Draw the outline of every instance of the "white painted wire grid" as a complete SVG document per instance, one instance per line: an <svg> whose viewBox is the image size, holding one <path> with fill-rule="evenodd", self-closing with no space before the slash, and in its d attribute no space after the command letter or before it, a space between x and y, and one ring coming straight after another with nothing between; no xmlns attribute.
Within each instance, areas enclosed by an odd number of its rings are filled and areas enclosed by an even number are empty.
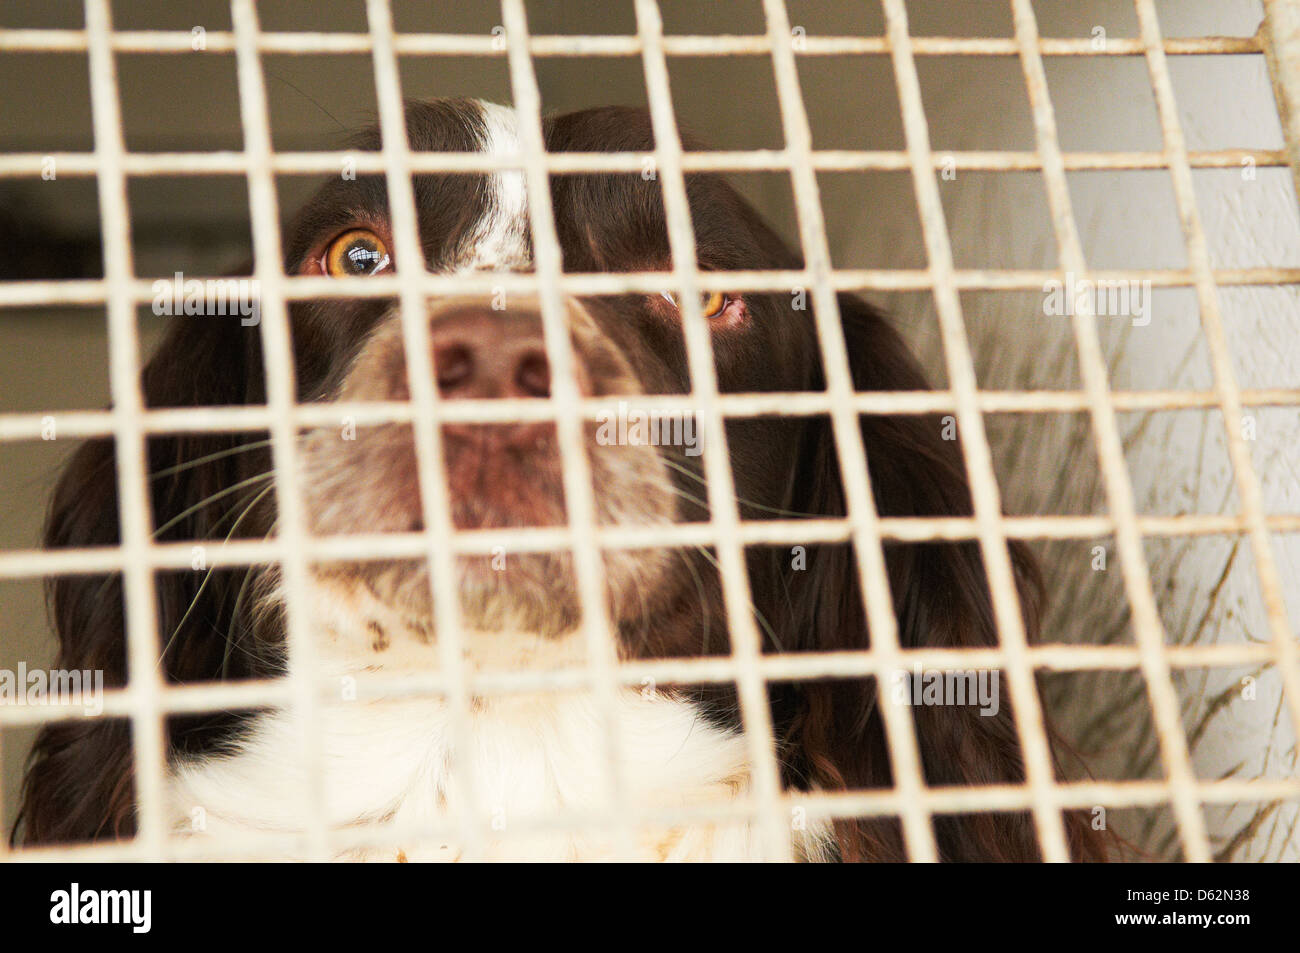
<svg viewBox="0 0 1300 953"><path fill-rule="evenodd" d="M1297 389L1240 390L1233 376L1216 287L1300 283L1300 268L1212 269L1192 189L1191 169L1286 165L1286 150L1186 151L1166 62L1169 55L1262 53L1259 38L1162 38L1152 0L1135 0L1142 35L1094 49L1089 40L1040 38L1030 0L1012 0L1014 38L910 37L903 0L882 0L888 28L884 37L792 37L784 0L765 0L766 34L743 37L665 36L655 0L636 0L637 34L625 37L529 36L522 0L503 0L506 49L485 36L395 33L386 0L367 0L368 34L262 33L252 0L232 0L232 32L206 34L209 51L235 53L245 148L242 152L132 155L123 142L113 56L123 52L190 52L190 33L112 31L109 0L86 0L86 30L0 30L0 50L85 51L90 61L95 152L56 154L61 174L97 177L105 258L103 280L0 283L0 306L104 304L108 312L112 410L59 413L61 436L115 438L123 539L119 547L0 553L0 578L26 578L73 571L123 573L131 676L127 688L105 692L103 716L131 718L140 827L133 841L14 851L9 856L153 859L261 853L283 845L319 858L350 846L396 844L406 836L455 832L473 859L487 830L464 815L444 830L326 829L317 737L303 738L310 765L302 835L168 841L163 801L163 715L270 704L295 707L306 726L327 685L309 679L312 646L303 611L307 567L317 559L427 558L434 592L452 592L457 553L572 549L583 607L603 605L602 548L703 545L716 547L733 642L732 657L618 663L603 611L584 611L590 666L560 673L468 673L460 663L458 600L435 599L441 668L424 676L359 678L358 695L441 693L459 717L473 694L586 689L596 693L610 729L613 692L649 677L658 682L737 684L753 766L753 795L740 805L654 810L634 802L617 777L618 732L608 729L609 811L513 821L508 836L575 827L609 829L623 851L636 825L747 816L759 824L773 857L789 857L791 807L817 817L898 816L912 859L934 860L933 814L976 811L1031 811L1045 860L1067 860L1062 809L1172 805L1185 858L1210 859L1203 805L1300 797L1300 779L1196 780L1170 674L1175 669L1273 662L1300 733L1300 668L1269 533L1300 533L1300 515L1268 515L1239 425L1244 406L1300 406ZM147 434L259 430L271 431L279 509L277 537L213 547L207 563L216 568L278 563L284 573L294 674L285 679L168 687L158 678L153 573L190 566L192 544L151 541L144 446ZM126 190L128 176L223 173L247 175L268 385L268 406L146 410L141 396L134 307L153 298L152 282L133 277ZM710 453L704 457L713 505L708 523L653 527L597 527L581 425L609 408L576 393L563 296L659 291L681 295L693 401ZM781 791L765 690L769 680L888 675L911 666L1007 670L1026 767L1025 784L935 789L925 787L908 710L882 706L896 786L891 790L809 794ZM420 262L411 173L519 170L527 181L536 263L534 274L443 277L400 265L396 276L349 280L289 277L281 271L275 174L336 171L346 156L360 173L385 173L391 200L396 261ZM1077 392L980 392L961 312L960 291L1036 289L1065 271L1101 280L1136 280L1195 289L1214 375L1213 391L1111 392L1094 320L1084 311L1072 319L1084 388ZM545 154L535 56L639 56L643 61L674 263L671 273L563 275L547 182L551 172L642 170L644 154ZM295 433L304 426L335 423L341 413L365 423L414 421L425 532L321 539L307 536L295 481ZM437 422L554 419L559 430L569 524L524 531L452 531ZM427 362L426 298L491 291L537 294L556 383L551 401L440 401ZM871 650L765 657L749 605L744 546L852 542L872 633ZM398 298L413 398L410 403L295 405L287 302L324 295ZM1137 669L1149 689L1165 775L1162 781L1056 782L1034 672ZM1246 534L1255 557L1272 639L1249 645L1167 646L1141 547L1144 537ZM1136 645L1027 645L1006 544L1008 539L1082 539L1115 535ZM849 498L844 519L742 522L734 496L723 422L736 416L829 414ZM699 291L786 291L810 288L828 383L825 394L719 394ZM271 145L261 54L369 51L373 56L383 144L380 154L276 153ZM1092 517L1003 517L982 415L993 412L1089 412L1106 493L1108 514ZM404 130L397 57L452 54L506 57L523 136L520 156L410 153ZM1241 514L1147 517L1137 514L1115 417L1117 411L1214 408L1222 414ZM958 170L1042 170L1061 259L1060 271L955 269L933 172L950 156ZM884 541L975 540L985 560L1001 644L989 649L902 649L898 640L884 567ZM703 170L777 170L791 173L804 268L788 272L698 272L684 174ZM1188 250L1187 269L1088 271L1070 204L1067 170L1169 168ZM929 55L1019 56L1038 138L1034 152L934 153L929 144L915 58ZM881 518L871 495L857 414L955 414L975 506L973 517ZM772 58L786 147L749 152L683 153L668 82L668 57L768 53ZM834 293L863 290L931 290L934 294L951 388L933 393L853 393ZM1165 138L1160 152L1064 153L1059 147L1043 56L1144 56ZM835 270L827 246L816 173L849 169L909 170L916 190L929 266L910 270ZM903 152L815 151L797 77L800 55L889 54L900 96L907 145ZM87 717L76 702L39 708L1 707L0 726ZM44 414L0 414L0 441L38 438ZM0 156L0 177L39 176L44 155ZM676 398L645 398L646 408L680 409Z"/></svg>

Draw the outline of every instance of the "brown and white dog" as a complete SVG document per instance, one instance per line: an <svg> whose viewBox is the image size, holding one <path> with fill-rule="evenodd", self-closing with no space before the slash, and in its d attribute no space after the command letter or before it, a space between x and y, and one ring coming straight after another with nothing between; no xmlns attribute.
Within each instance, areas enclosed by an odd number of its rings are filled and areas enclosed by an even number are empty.
<svg viewBox="0 0 1300 953"><path fill-rule="evenodd" d="M468 719L469 744L449 761L448 710L440 699L390 698L324 704L317 714L329 822L342 827L380 820L433 824L462 809L486 822L597 808L607 769L599 706L583 691L476 700ZM232 831L301 829L302 728L284 711L173 718L169 799L177 830ZM662 686L620 694L615 705L626 784L649 804L668 807L729 800L747 789L751 773L732 687ZM309 581L316 654L329 674L436 669L438 656L427 567L420 559L315 565ZM585 662L571 555L522 553L457 559L468 663L476 668L550 668ZM282 598L275 569L159 574L159 621L167 678L179 682L275 675L285 668ZM215 540L272 534L276 515L265 436L204 434L150 438L153 514L160 540ZM712 551L689 547L604 553L609 619L624 658L691 657L729 652L728 626ZM48 725L34 748L18 835L31 844L129 835L135 813L128 725L108 720ZM768 686L783 783L790 790L880 789L893 783L880 709L888 686L846 677ZM420 530L423 524L411 425L360 426L352 440L327 427L301 438L302 490L311 530L322 535ZM556 526L567 519L553 424L445 424L442 428L453 520L458 529ZM751 547L746 554L755 614L770 653L863 649L871 644L850 546L811 545L795 559L787 548ZM625 400L689 392L680 311L670 296L633 294L567 301L580 392ZM443 398L547 397L552 382L536 303L522 297L498 311L486 300L458 298L427 303L433 368ZM406 400L409 395L396 301L388 299L295 302L291 315L298 400ZM414 180L422 248L429 271L528 270L533 266L526 191L520 172L419 176ZM828 419L777 416L728 422L730 463L744 519L842 516L845 498ZM660 183L634 174L555 175L550 186L566 272L619 272L670 269ZM705 299L719 385L724 393L816 391L825 387L812 315L783 294L738 293ZM903 646L990 646L998 642L980 555L970 542L887 546L893 599ZM259 332L232 319L180 318L143 373L150 406L254 405L266 401ZM709 491L698 454L678 445L601 441L587 424L597 517L604 526L707 520ZM932 416L864 417L861 424L877 506L884 516L969 514L971 506L958 448ZM386 186L381 176L326 183L288 231L284 263L289 274L364 275L392 268ZM927 783L936 786L1022 781L1021 756L1008 702L991 713L969 704L912 708ZM702 270L798 269L799 257L717 176L690 175L687 186ZM103 668L109 684L124 684L126 667L120 578L60 577L50 584L63 668ZM118 542L113 445L101 439L83 446L64 471L47 529L51 548ZM406 116L413 150L518 152L515 114L501 106L458 100L410 104ZM927 386L899 337L870 305L844 294L838 304L858 390L909 390ZM1027 814L989 812L935 818L940 854L949 860L1034 860L1040 852ZM605 107L546 120L549 151L650 151L655 144L645 112ZM740 820L643 832L633 843L646 859L763 859L760 839ZM906 856L896 818L843 820L798 832L794 848L804 859L893 860ZM596 859L611 855L603 833L507 835L484 845L489 858ZM455 859L463 845L442 840L347 855L379 859ZM1036 630L1038 588L1032 559L1013 544L1027 626ZM1103 847L1077 816L1068 817L1076 856L1100 858ZM378 132L367 133L358 147L378 149ZM474 803L453 803L456 791L474 791Z"/></svg>

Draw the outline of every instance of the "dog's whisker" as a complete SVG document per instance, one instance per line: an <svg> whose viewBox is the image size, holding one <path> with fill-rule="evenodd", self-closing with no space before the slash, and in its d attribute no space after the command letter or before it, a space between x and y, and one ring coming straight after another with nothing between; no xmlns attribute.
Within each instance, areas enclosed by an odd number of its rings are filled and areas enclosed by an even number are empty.
<svg viewBox="0 0 1300 953"><path fill-rule="evenodd" d="M232 650L236 649L243 652L255 662L260 660L255 652L244 648L240 645L241 635L236 629L240 622L240 613L244 603L244 599L255 571L261 567L253 565L246 568L232 608L231 620L227 630L221 667L223 679L229 677L229 668L232 656ZM269 531L261 540L269 540L273 535Z"/></svg>
<svg viewBox="0 0 1300 953"><path fill-rule="evenodd" d="M151 472L148 477L153 480L173 475L204 464L227 458L231 456L270 446L272 441L269 439L242 444L174 465L166 468Z"/></svg>
<svg viewBox="0 0 1300 953"><path fill-rule="evenodd" d="M673 552L683 562L695 585L701 610L702 629L701 638L702 654L708 655L711 641L711 614L708 610L708 601L704 583L697 568L682 549L674 547Z"/></svg>
<svg viewBox="0 0 1300 953"><path fill-rule="evenodd" d="M240 519L247 513L246 505L251 499L254 505L266 495L266 490L271 488L255 488L248 493L244 495L210 527L209 533L215 536L225 522L238 514Z"/></svg>
<svg viewBox="0 0 1300 953"><path fill-rule="evenodd" d="M156 539L172 527L179 524L191 515L224 498L238 492L243 488L274 479L274 473L269 472L248 478L216 492L182 511L155 529L153 536Z"/></svg>
<svg viewBox="0 0 1300 953"><path fill-rule="evenodd" d="M750 601L750 607L756 620L775 648L782 652L786 651L775 631L763 613ZM716 558L703 546L696 545L696 549L714 568L721 572L720 565Z"/></svg>
<svg viewBox="0 0 1300 953"><path fill-rule="evenodd" d="M213 565L207 571L199 587L179 621L159 653L158 667L162 666L168 652L201 598L216 569ZM243 520L274 487L268 486L259 492L256 496L243 510L221 543L229 542Z"/></svg>
<svg viewBox="0 0 1300 953"><path fill-rule="evenodd" d="M768 506L737 495L736 499L738 503L749 508L775 515L796 518L806 518L813 519L822 518L824 514L794 511L781 508ZM665 464L671 469L685 476L695 480L703 486L707 486L707 481L702 477L689 468L669 459L664 459ZM702 500L691 497L686 498L707 508L707 504Z"/></svg>

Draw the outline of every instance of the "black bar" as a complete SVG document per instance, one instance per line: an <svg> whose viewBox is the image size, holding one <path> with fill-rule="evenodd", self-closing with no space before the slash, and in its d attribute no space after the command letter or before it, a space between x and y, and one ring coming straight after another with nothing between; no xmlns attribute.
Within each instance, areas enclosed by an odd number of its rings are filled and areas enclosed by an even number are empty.
<svg viewBox="0 0 1300 953"><path fill-rule="evenodd" d="M441 866L193 864L177 865L12 864L0 866L0 929L8 940L39 933L43 939L119 937L129 943L149 937L215 939L325 938L336 944L350 938L379 947L464 942L495 945L509 933L548 943L586 937L606 943L651 932L660 944L681 930L680 943L697 945L703 931L718 931L732 941L756 929L767 940L792 932L808 943L848 933L863 944L951 939L991 942L1010 937L1030 939L1134 936L1179 942L1196 933L1228 944L1260 928L1276 932L1294 924L1295 892L1287 870L1274 865L912 866L698 866L687 868L499 865ZM118 924L51 922L70 919L74 883L81 912L120 907ZM103 895L100 891L148 891L148 931L143 928L144 893Z"/></svg>

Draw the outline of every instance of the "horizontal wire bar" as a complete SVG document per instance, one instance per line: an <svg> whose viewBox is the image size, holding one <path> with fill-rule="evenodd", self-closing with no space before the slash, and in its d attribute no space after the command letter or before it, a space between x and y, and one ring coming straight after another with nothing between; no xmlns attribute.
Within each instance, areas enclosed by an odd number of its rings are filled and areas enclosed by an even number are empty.
<svg viewBox="0 0 1300 953"><path fill-rule="evenodd" d="M244 152L227 150L208 152L135 152L123 156L123 168L129 176L234 175L247 173L250 161ZM337 173L345 164L357 174L379 174L385 170L382 153L334 151L278 152L271 159L272 170L279 174ZM52 168L57 176L88 177L97 174L95 155L88 152L31 153L0 155L0 178L47 176ZM786 150L686 152L681 163L687 172L789 171L792 161ZM1036 153L1019 151L939 151L933 155L934 168L962 171L1034 171L1042 169L1042 160ZM649 154L621 152L574 153L547 153L544 165L552 174L642 173ZM411 154L411 170L423 173L473 173L523 168L523 158L481 153L431 152ZM905 171L910 167L906 152L881 150L821 150L811 153L812 168L822 172ZM1068 171L1157 170L1170 167L1167 153L1152 151L1063 153L1063 160ZM1190 152L1187 159L1193 168L1286 167L1285 149L1227 149Z"/></svg>
<svg viewBox="0 0 1300 953"><path fill-rule="evenodd" d="M1163 806L1171 799L1172 785L1162 780L1055 782L1049 796L1059 809L1086 809L1101 805L1111 810ZM294 832L261 832L237 833L217 840L198 836L173 837L166 843L166 860L234 859L239 857L292 855L305 849L305 836ZM892 790L846 792L786 792L778 804L787 813L800 809L811 819L839 819L894 816L902 810L901 798ZM1032 806L1034 794L1025 786L1008 784L965 787L923 788L919 794L926 810L937 815L1018 811ZM412 841L455 839L459 832L450 824L417 826L388 822L328 831L329 845L339 851L364 847L398 849ZM8 861L37 861L119 862L160 859L140 841L121 840L74 845L18 848L5 856ZM1300 779L1200 780L1191 785L1196 799L1204 805L1293 800L1300 797ZM508 829L492 833L505 841L541 833L608 830L627 823L625 813L594 809L536 816L512 817ZM752 798L720 804L701 804L672 807L643 807L636 811L637 823L649 826L675 826L713 822L744 822L756 816L759 806Z"/></svg>
<svg viewBox="0 0 1300 953"><path fill-rule="evenodd" d="M277 539L242 540L198 540L150 544L146 560L153 570L193 570L194 547L202 547L206 568L234 568L282 562L286 555L286 543ZM20 579L59 575L112 573L122 570L124 556L117 546L72 549L19 549L0 552L0 579ZM421 559L428 551L419 532L304 538L300 548L316 562ZM720 536L709 523L678 523L638 527L600 527L595 530L595 542L606 550L716 546ZM570 550L575 540L567 528L454 530L448 542L455 553L489 554L499 546L516 553ZM752 547L848 542L851 526L845 517L801 520L744 521L737 527L741 543ZM1108 516L1001 516L999 526L1009 538L1049 540L1096 539L1113 534L1116 523ZM882 539L900 543L972 540L978 535L973 517L882 517L879 522ZM1239 515L1138 516L1136 525L1140 536L1153 538L1243 534L1249 526ZM1264 524L1274 533L1300 533L1300 514L1266 515Z"/></svg>
<svg viewBox="0 0 1300 953"><path fill-rule="evenodd" d="M991 670L1006 667L1004 651L998 648L900 648L901 666L883 662L872 650L796 653L762 656L756 663L763 680L774 682L893 676L898 672ZM160 695L160 712L172 715L287 707L294 697L288 678L168 685ZM60 721L126 717L133 711L133 697L127 689L109 688L96 695L74 695L37 704L10 703L0 707L0 725L37 725ZM649 683L660 687L734 683L737 676L733 659L717 657L619 661L611 672L620 685L638 687ZM523 670L481 670L467 674L467 690L476 697L572 692L591 689L594 674L583 666L549 671ZM1063 673L1137 670L1141 653L1136 645L1099 645L1050 643L1030 646L1027 656L1032 667L1042 672ZM1182 669L1236 668L1272 662L1271 648L1266 642L1228 645L1168 645L1163 648L1172 667ZM359 701L372 701L445 696L450 687L447 678L435 671L412 673L357 673L355 688ZM321 677L316 688L322 699L337 697L338 678Z"/></svg>
<svg viewBox="0 0 1300 953"><path fill-rule="evenodd" d="M356 54L372 52L372 39L369 33L323 32L270 32L257 35L257 50L273 54ZM427 55L504 57L508 54L502 38L491 35L408 33L395 36L393 45L398 55L421 56ZM630 57L642 54L641 39L628 35L598 36L533 36L528 43L530 54L539 57ZM771 54L772 45L767 35L680 35L663 37L663 51L670 56L709 57ZM89 48L86 30L52 29L0 29L0 52L84 52ZM925 56L1018 56L1021 49L1014 38L949 37L912 37L912 53ZM113 31L110 46L116 53L195 53L196 36L189 31ZM1140 56L1146 49L1138 38L1107 37L1100 49L1092 38L1042 38L1037 45L1043 56ZM887 37L805 36L791 46L797 56L887 55L890 51ZM1260 54L1264 50L1257 37L1208 36L1164 39L1163 48L1168 55ZM233 53L236 45L233 32L214 30L203 33L203 52Z"/></svg>
<svg viewBox="0 0 1300 953"><path fill-rule="evenodd" d="M503 841L541 832L600 831L624 827L629 823L658 827L724 822L745 823L756 817L760 806L750 798L721 805L694 805L668 808L622 805L617 813L597 808L513 819L508 832L492 832ZM167 845L166 860L194 860L301 855L304 837L294 832L249 832L227 835L214 842L201 837L174 839ZM1061 809L1088 808L1101 804L1112 809L1162 805L1170 800L1171 785L1151 782L1090 782L1053 785L1052 802ZM897 815L903 806L897 791L864 791L810 794L794 793L779 799L773 807L786 813L798 810L814 818L846 818ZM412 825L389 822L331 830L328 840L331 850L400 849L428 840L455 842L466 833L448 824ZM924 810L936 813L974 813L1025 809L1035 796L1026 789L1007 785L966 788L926 789L920 793ZM1205 804L1284 800L1296 798L1300 785L1290 780L1233 781L1200 782L1194 793ZM74 859L96 861L159 858L135 842L117 842L58 848L28 848L14 854L16 860Z"/></svg>
<svg viewBox="0 0 1300 953"><path fill-rule="evenodd" d="M1056 785L1054 803L1061 808L1087 808L1099 805L1114 808L1157 806L1169 801L1170 785L1156 781L1075 782ZM248 832L214 842L200 836L171 839L167 848L169 860L194 860L296 852L302 850L302 836L291 832ZM797 808L814 818L844 818L897 814L902 801L894 790L784 795L777 806L788 812ZM972 813L1023 809L1030 794L1014 784L967 788L926 789L921 793L926 809L938 813ZM408 840L455 839L459 832L448 824L412 826L390 822L331 830L331 844L338 850L363 847L398 849ZM1203 781L1196 784L1196 797L1206 805L1244 801L1272 801L1296 798L1300 783L1286 780L1228 781ZM671 808L644 808L636 812L641 824L668 826L733 820L741 823L753 817L758 806L749 799L725 805L694 805ZM498 832L506 839L543 832L603 830L625 823L623 815L597 810L513 819L508 831ZM15 852L13 859L38 860L71 858L90 861L142 859L141 846L134 841L116 841L57 848L28 848Z"/></svg>
<svg viewBox="0 0 1300 953"><path fill-rule="evenodd" d="M276 414L265 404L184 408L157 408L140 413L140 426L149 434L202 433L236 433L270 429ZM54 410L0 413L0 442L45 440L51 419L56 425L57 439L100 437L113 434L110 410ZM409 403L386 401L360 403L339 401L294 405L293 418L302 427L335 427L347 421L357 426L414 422L419 414ZM558 413L548 400L531 398L468 399L438 406L437 418L446 423L484 423L554 421ZM822 392L777 392L720 395L719 404L727 418L822 415L831 412L831 399ZM1088 410L1088 396L1082 391L980 391L976 403L983 413L1076 413ZM920 415L949 412L956 402L948 391L856 392L851 404L859 413ZM1204 391L1156 390L1109 392L1110 403L1120 412L1218 409L1217 394ZM683 395L630 395L616 402L607 398L585 398L577 406L586 420L608 420L622 404L640 414L687 414L694 408L691 396ZM1241 391L1242 404L1259 407L1300 405L1300 389L1277 388Z"/></svg>
<svg viewBox="0 0 1300 953"><path fill-rule="evenodd" d="M0 281L0 309L49 305L104 305L108 299L108 284L100 279ZM290 300L398 297L398 283L391 275L367 277L288 276L284 281L284 294ZM628 272L624 273L567 273L558 279L564 292L578 296L607 296L636 293L653 294L677 291L670 272ZM536 293L536 276L522 272L483 272L455 276L430 274L416 280L429 296L459 294ZM698 283L701 290L782 293L807 289L812 277L802 270L702 271ZM952 280L958 291L1044 291L1044 284L1065 279L1065 272L1045 269L971 269L954 271ZM831 274L830 283L836 291L931 291L935 279L924 269L838 269ZM1190 269L1093 270L1074 278L1099 282L1150 282L1153 288L1193 287L1198 276ZM1300 268L1258 267L1213 270L1213 279L1219 287L1300 285ZM139 304L152 303L159 294L156 282L172 283L170 277L133 279L124 289ZM185 276L186 282L231 281L233 276Z"/></svg>

